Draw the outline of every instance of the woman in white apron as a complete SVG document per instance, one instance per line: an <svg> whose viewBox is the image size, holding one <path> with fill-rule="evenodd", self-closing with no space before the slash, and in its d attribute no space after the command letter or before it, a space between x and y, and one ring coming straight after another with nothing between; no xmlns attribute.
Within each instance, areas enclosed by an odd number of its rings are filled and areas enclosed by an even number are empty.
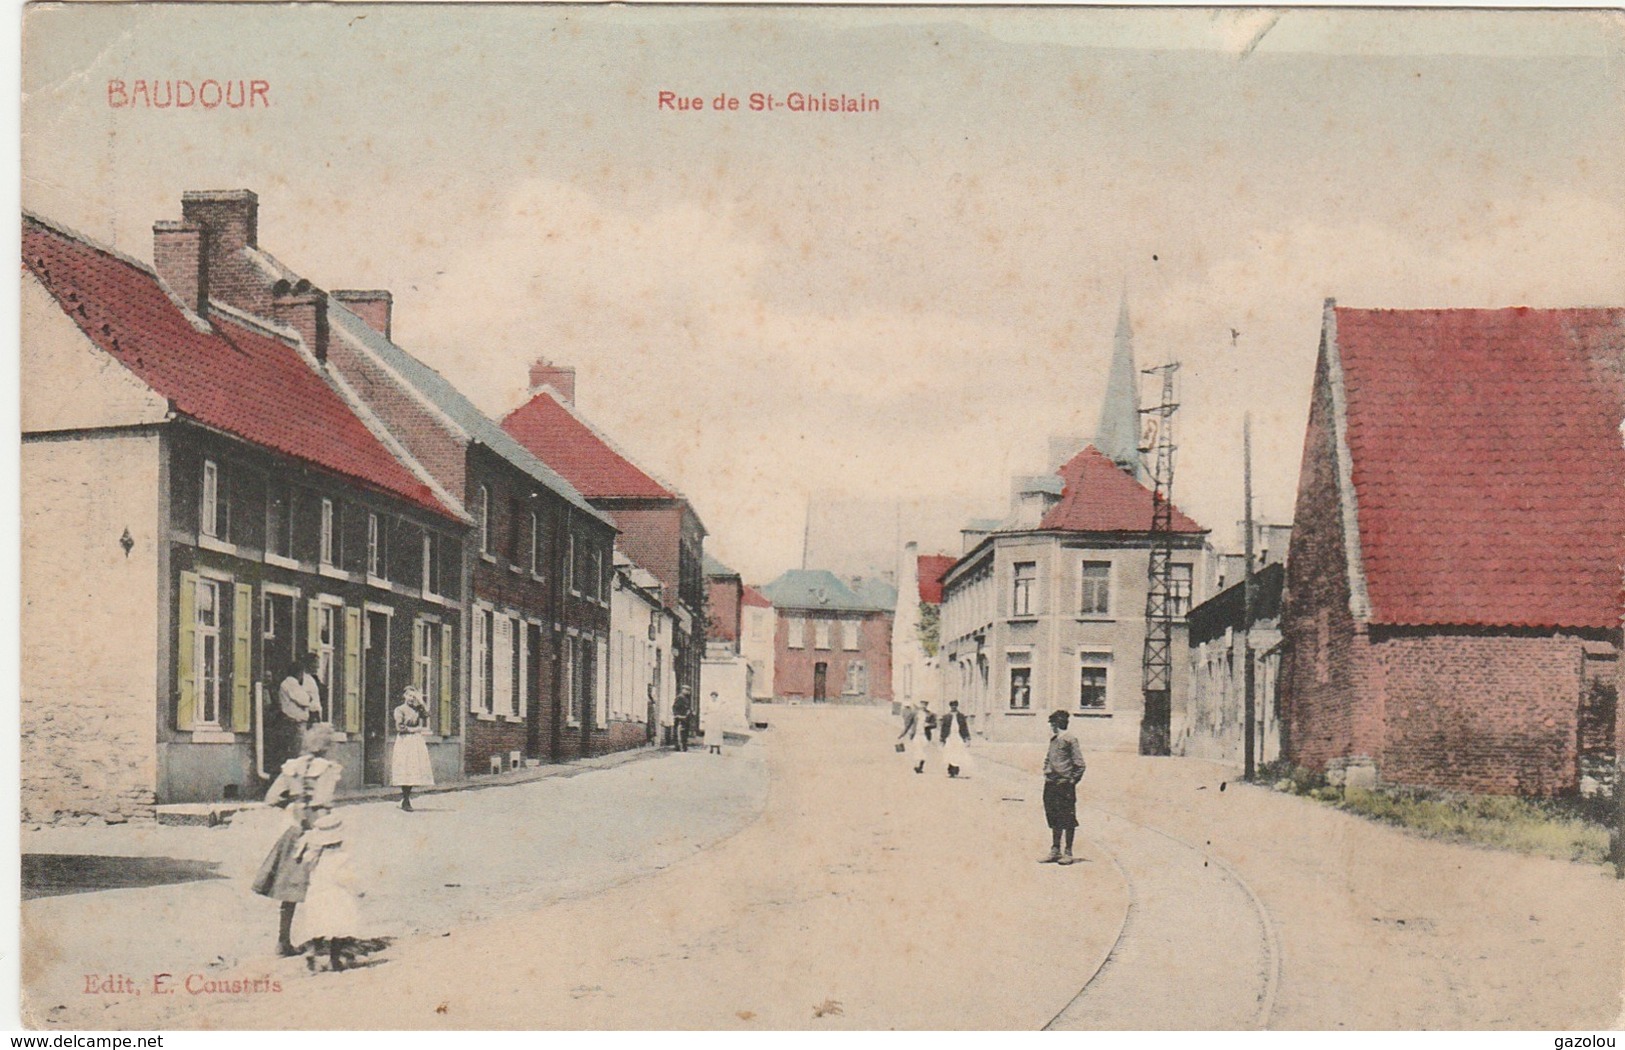
<svg viewBox="0 0 1625 1050"><path fill-rule="evenodd" d="M912 721L905 729L909 739L907 747L909 758L916 773L924 773L926 765L931 758L933 750L931 740L936 724L935 716L930 712L928 702L921 701Z"/></svg>
<svg viewBox="0 0 1625 1050"><path fill-rule="evenodd" d="M943 744L943 759L949 777L968 776L971 758L968 746L969 732L966 717L959 709L958 701L950 701L949 710L940 721L941 737Z"/></svg>

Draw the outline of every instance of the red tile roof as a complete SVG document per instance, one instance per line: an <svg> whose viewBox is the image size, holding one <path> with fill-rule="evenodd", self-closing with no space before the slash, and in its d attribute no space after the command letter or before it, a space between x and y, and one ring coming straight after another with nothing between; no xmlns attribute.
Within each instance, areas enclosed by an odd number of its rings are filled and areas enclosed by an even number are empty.
<svg viewBox="0 0 1625 1050"><path fill-rule="evenodd" d="M216 313L208 331L199 330L149 270L33 217L23 216L22 261L88 338L169 402L177 413L265 448L292 456L450 517L456 517L379 440L293 346Z"/></svg>
<svg viewBox="0 0 1625 1050"><path fill-rule="evenodd" d="M746 585L743 590L742 603L747 606L771 608L773 603L752 586Z"/></svg>
<svg viewBox="0 0 1625 1050"><path fill-rule="evenodd" d="M1365 310L1335 308L1336 342L1342 368L1361 554L1373 623L1617 628L1621 617L1621 566L1625 559L1625 455L1619 426L1625 414L1625 309Z"/></svg>
<svg viewBox="0 0 1625 1050"><path fill-rule="evenodd" d="M917 571L918 588L921 601L939 606L942 602L943 578L958 559L950 555L940 554L919 555Z"/></svg>
<svg viewBox="0 0 1625 1050"><path fill-rule="evenodd" d="M588 498L638 498L673 499L679 496L633 463L601 434L549 391L542 391L501 420L503 428L536 457L549 465Z"/></svg>
<svg viewBox="0 0 1625 1050"><path fill-rule="evenodd" d="M1090 444L1057 471L1065 483L1061 500L1041 519L1040 528L1044 530L1091 532L1147 532L1152 524L1154 493ZM1179 510L1176 504L1172 509L1172 527L1174 532L1198 534L1208 531Z"/></svg>

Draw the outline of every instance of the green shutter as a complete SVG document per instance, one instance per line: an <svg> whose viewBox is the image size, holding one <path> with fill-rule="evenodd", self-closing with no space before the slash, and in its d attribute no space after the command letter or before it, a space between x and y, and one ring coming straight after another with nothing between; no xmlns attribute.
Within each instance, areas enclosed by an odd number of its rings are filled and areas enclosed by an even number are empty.
<svg viewBox="0 0 1625 1050"><path fill-rule="evenodd" d="M360 697L361 675L361 609L352 607L344 607L344 702L343 721L345 733L359 733L361 728L361 706Z"/></svg>
<svg viewBox="0 0 1625 1050"><path fill-rule="evenodd" d="M231 729L236 732L246 732L250 729L252 694L252 631L253 589L251 585L238 583L235 587L235 599L233 611L233 648Z"/></svg>
<svg viewBox="0 0 1625 1050"><path fill-rule="evenodd" d="M440 624L441 642L439 692L438 702L440 716L438 730L443 735L452 735L454 731L453 720L453 666L454 630L451 624Z"/></svg>
<svg viewBox="0 0 1625 1050"><path fill-rule="evenodd" d="M320 652L320 602L316 600L310 600L307 604L307 653L316 653ZM331 689L331 683L322 683L325 688ZM304 654L294 653L296 661Z"/></svg>
<svg viewBox="0 0 1625 1050"><path fill-rule="evenodd" d="M175 729L184 731L192 728L195 716L196 690L195 670L196 652L196 591L199 579L198 574L182 571L180 575L177 629L177 671L178 697Z"/></svg>

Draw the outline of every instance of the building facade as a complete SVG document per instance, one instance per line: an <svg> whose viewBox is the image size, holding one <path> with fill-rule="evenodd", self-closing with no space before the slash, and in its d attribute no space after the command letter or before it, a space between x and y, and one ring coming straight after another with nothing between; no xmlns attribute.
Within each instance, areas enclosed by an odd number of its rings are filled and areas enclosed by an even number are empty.
<svg viewBox="0 0 1625 1050"><path fill-rule="evenodd" d="M22 473L24 578L22 738L36 759L23 767L23 818L35 822L141 819L165 804L257 798L285 755L276 753L277 686L298 656L318 654L322 715L337 731L333 755L343 766L345 788L384 783L392 740L388 714L406 683L422 688L431 710L430 759L443 774L458 769L462 740L451 687L461 670L461 543L470 523L380 434L362 406L347 397L301 334L220 303L207 279L205 230L193 223L159 223L155 228L156 271L37 218L23 221L23 375L51 378L24 396ZM436 548L453 554L438 562L423 555Z"/></svg>
<svg viewBox="0 0 1625 1050"><path fill-rule="evenodd" d="M740 599L742 604L740 654L749 668L748 689L752 701L772 701L774 694L775 672L776 665L775 652L777 618L771 602L756 587L745 585Z"/></svg>
<svg viewBox="0 0 1625 1050"><path fill-rule="evenodd" d="M438 496L474 522L457 549L430 549L425 558L464 567L460 590L468 611L460 643L467 656L457 691L466 725L463 769L472 775L506 769L524 760L560 761L612 749L617 744L600 724L607 684L610 583L615 526L552 469L520 446L445 379L392 341L392 297L384 291L323 291L258 247L258 198L248 190L183 194L182 219L203 232L212 296L243 311L263 311L301 335L337 387L366 406L401 451L428 474Z"/></svg>
<svg viewBox="0 0 1625 1050"><path fill-rule="evenodd" d="M1625 454L1619 439L1625 412L1625 309L1351 310L1326 303L1287 571L1280 692L1284 755L1294 763L1351 786L1383 783L1496 794L1546 795L1570 793L1613 765L1620 649L1620 566L1625 560Z"/></svg>
<svg viewBox="0 0 1625 1050"><path fill-rule="evenodd" d="M1049 711L1062 708L1074 714L1073 728L1087 749L1137 750L1144 707L1141 677L1153 494L1131 474L1090 445L1061 467L1054 478L1026 479L1009 518L980 537L943 577L940 660L943 702L957 700L981 736L996 742L1041 739ZM1173 605L1175 653L1188 644L1184 620L1212 571L1205 529L1176 509L1173 514ZM1189 686L1187 661L1173 662L1171 703L1177 704Z"/></svg>
<svg viewBox="0 0 1625 1050"><path fill-rule="evenodd" d="M776 610L774 666L775 699L810 702L891 700L891 633L895 596L885 583L857 581L862 595L832 573L822 570L789 570L760 590Z"/></svg>
<svg viewBox="0 0 1625 1050"><path fill-rule="evenodd" d="M1276 690L1280 658L1280 607L1285 576L1284 565L1275 561L1255 573L1254 606L1250 632L1243 629L1247 622L1244 578L1192 609L1188 618L1189 687L1184 703L1171 712L1173 753L1243 766L1245 755L1246 660L1249 647L1254 659L1254 756L1257 763L1269 762L1280 756L1280 715Z"/></svg>
<svg viewBox="0 0 1625 1050"><path fill-rule="evenodd" d="M612 630L609 651L609 686L603 727L622 747L654 743L660 738L661 726L671 724L670 709L675 690L672 650L674 618L661 600L659 580L617 551L610 620Z"/></svg>
<svg viewBox="0 0 1625 1050"><path fill-rule="evenodd" d="M706 584L702 564L705 527L691 505L676 489L643 470L575 408L575 371L539 361L530 369L531 397L503 419L502 428L527 450L553 467L599 511L619 526L619 547L637 564L660 580L662 599L677 619L672 648L678 689L688 689L698 703L700 692L700 660L704 653Z"/></svg>
<svg viewBox="0 0 1625 1050"><path fill-rule="evenodd" d="M940 711L941 675L938 661L942 577L957 559L941 554L919 555L917 543L911 541L904 546L899 563L899 584L893 624L892 654L893 700L900 705L924 701Z"/></svg>

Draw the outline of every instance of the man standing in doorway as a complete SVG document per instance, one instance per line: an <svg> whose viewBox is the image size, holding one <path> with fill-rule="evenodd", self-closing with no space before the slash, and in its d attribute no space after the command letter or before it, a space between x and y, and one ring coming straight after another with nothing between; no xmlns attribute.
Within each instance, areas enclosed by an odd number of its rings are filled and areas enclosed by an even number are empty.
<svg viewBox="0 0 1625 1050"><path fill-rule="evenodd" d="M1056 710L1048 717L1052 734L1044 765L1044 780L1043 799L1047 823L1052 833L1052 848L1039 862L1066 865L1074 863L1073 849L1076 826L1076 786L1084 774L1086 767L1080 744L1074 735L1067 731L1070 718L1068 711Z"/></svg>
<svg viewBox="0 0 1625 1050"><path fill-rule="evenodd" d="M280 684L278 694L278 716L273 719L274 730L268 734L267 743L271 745L272 753L266 755L267 768L272 771L279 770L284 762L300 753L302 736L305 728L323 721L322 687L316 675L321 663L317 653L305 653L295 664Z"/></svg>

